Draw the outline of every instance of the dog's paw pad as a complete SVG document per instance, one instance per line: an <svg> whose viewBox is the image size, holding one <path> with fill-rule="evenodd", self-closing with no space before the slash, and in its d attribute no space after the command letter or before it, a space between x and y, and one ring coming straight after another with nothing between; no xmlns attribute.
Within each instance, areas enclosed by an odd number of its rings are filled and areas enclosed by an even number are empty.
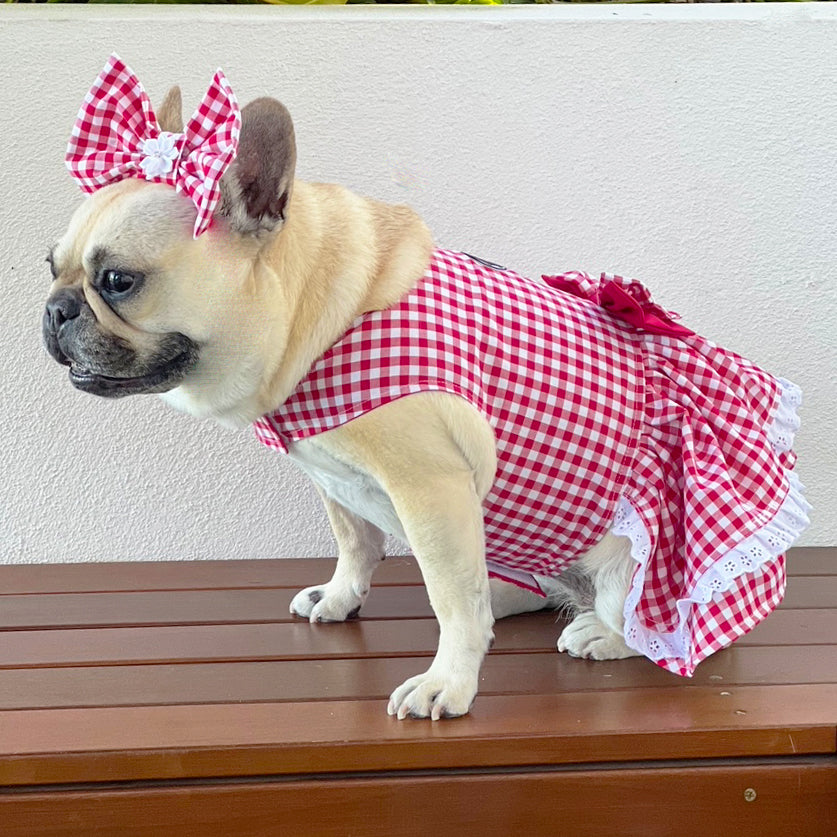
<svg viewBox="0 0 837 837"><path fill-rule="evenodd" d="M571 656L596 660L610 660L637 656L637 652L629 648L622 637L603 624L594 611L586 611L577 615L570 624L566 626L558 641L557 646L559 652L566 652Z"/></svg>
<svg viewBox="0 0 837 837"><path fill-rule="evenodd" d="M331 582L325 585L307 588L298 593L293 599L290 606L290 613L308 619L312 622L340 622L357 617L364 599L351 589L335 588Z"/></svg>
<svg viewBox="0 0 837 837"><path fill-rule="evenodd" d="M434 720L457 717L468 713L477 691L476 682L471 683L455 678L446 678L430 671L409 679L392 693L387 709L388 714L397 716L400 721L406 718L430 718Z"/></svg>

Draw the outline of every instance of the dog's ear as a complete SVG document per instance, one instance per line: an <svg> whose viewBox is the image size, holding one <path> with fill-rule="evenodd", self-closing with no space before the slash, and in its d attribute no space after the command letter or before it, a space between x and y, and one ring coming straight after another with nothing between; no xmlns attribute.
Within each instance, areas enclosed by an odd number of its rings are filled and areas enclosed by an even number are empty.
<svg viewBox="0 0 837 837"><path fill-rule="evenodd" d="M184 129L182 114L182 101L180 88L174 85L168 92L158 110L157 114L158 124L162 130L172 133L182 133Z"/></svg>
<svg viewBox="0 0 837 837"><path fill-rule="evenodd" d="M241 234L255 235L278 230L284 222L286 209L292 192L296 159L296 149L293 125L289 112L280 102L269 98L258 98L242 109L242 122L237 156L221 180L222 198L219 213L227 217L232 229Z"/></svg>

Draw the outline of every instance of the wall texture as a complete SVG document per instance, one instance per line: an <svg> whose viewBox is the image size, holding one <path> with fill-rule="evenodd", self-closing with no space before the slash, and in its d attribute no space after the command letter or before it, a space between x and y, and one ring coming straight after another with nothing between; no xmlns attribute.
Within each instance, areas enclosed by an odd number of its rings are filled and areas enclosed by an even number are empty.
<svg viewBox="0 0 837 837"><path fill-rule="evenodd" d="M415 205L435 230L438 241L535 274L573 268L619 272L643 279L663 304L684 314L687 324L800 384L805 394L799 468L816 511L805 544L837 544L837 403L837 200L837 12L830 3L736 6L274 9L122 7L0 7L0 278L0 417L3 445L0 485L0 562L299 556L333 553L332 541L314 492L283 458L260 447L248 432L235 433L170 412L153 397L111 403L75 392L40 345L40 317L50 278L43 258L81 197L62 167L66 138L82 96L113 49L135 69L156 101L171 82L181 83L187 109L195 103L217 66L222 65L242 101L267 93L283 99L295 116L302 178L340 181L362 192Z"/></svg>

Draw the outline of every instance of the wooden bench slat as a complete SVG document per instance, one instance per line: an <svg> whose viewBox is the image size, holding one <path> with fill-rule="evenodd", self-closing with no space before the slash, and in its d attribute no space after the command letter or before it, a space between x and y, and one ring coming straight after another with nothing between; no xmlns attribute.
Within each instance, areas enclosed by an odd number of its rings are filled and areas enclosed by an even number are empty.
<svg viewBox="0 0 837 837"><path fill-rule="evenodd" d="M398 683L426 668L428 660L424 657L323 660L313 667L305 661L255 662L49 668L7 670L0 674L0 709L25 709L272 701L295 702L318 700L385 699ZM706 686L728 691L739 685L837 683L837 645L806 647L735 647L718 653L702 663L691 680L680 679L642 658L602 662L578 660L556 652L488 655L480 677L480 696L495 694L554 694L573 691L637 689L654 687L679 689Z"/></svg>
<svg viewBox="0 0 837 837"><path fill-rule="evenodd" d="M0 629L47 629L51 628L266 623L299 621L289 613L290 602L298 589L270 588L266 589L194 590L142 592L10 595L0 598ZM374 590L363 607L362 614L365 619L433 618L424 585L382 587Z"/></svg>
<svg viewBox="0 0 837 837"><path fill-rule="evenodd" d="M289 606L297 588L262 588L258 589L196 590L134 592L5 595L0 599L0 629L42 629L53 628L221 624L295 621L289 612ZM400 619L433 618L424 585L381 586L373 590L362 611L363 619ZM837 602L837 576L831 577L797 577L791 580L782 609L828 608Z"/></svg>
<svg viewBox="0 0 837 837"><path fill-rule="evenodd" d="M784 599L780 606L785 609L830 608L837 606L837 572L831 576L797 576L789 578Z"/></svg>
<svg viewBox="0 0 837 837"><path fill-rule="evenodd" d="M290 623L78 629L35 631L19 630L0 633L0 669L33 666L49 666L250 660L328 659L332 658L431 655L435 653L439 628L433 619L379 621L362 619L342 624L311 624L303 620ZM742 645L815 645L832 643L837 635L837 610L779 610L737 642ZM563 625L551 611L511 617L496 623L494 651L551 651Z"/></svg>
<svg viewBox="0 0 837 837"><path fill-rule="evenodd" d="M295 589L325 582L331 577L335 563L334 558L296 558L232 561L194 561L172 562L150 561L63 564L15 565L0 565L0 594L51 593L221 589L277 587ZM788 574L793 575L837 576L837 547L809 547L790 550L788 554ZM421 575L412 557L389 557L376 571L373 582L375 586L421 584Z"/></svg>
<svg viewBox="0 0 837 837"><path fill-rule="evenodd" d="M434 619L379 621L358 620L339 624L312 624L302 619L289 624L266 624L84 629L37 631L11 631L0 634L0 668L28 666L55 666L97 663L128 664L147 662L176 662L210 660L298 659L420 655L433 655L438 641L438 628ZM544 613L509 618L498 625L494 650L544 650L554 642L554 614ZM550 630L543 631L544 622Z"/></svg>
<svg viewBox="0 0 837 837"><path fill-rule="evenodd" d="M792 645L799 646L829 644L837 637L837 609L813 609L779 609L769 616L749 633L739 638L735 643L745 645Z"/></svg>
<svg viewBox="0 0 837 837"><path fill-rule="evenodd" d="M151 789L111 789L95 793L81 790L55 794L0 794L0 817L4 824L4 837L29 837L33 834L73 835L80 824L86 837L153 835L157 837L228 837L232 834L266 835L315 834L319 837L344 837L348 833L376 836L461 833L463 823L484 837L563 833L569 823L574 837L600 837L617 833L671 835L674 822L679 837L732 834L738 837L786 837L789 833L813 837L831 837L837 830L837 806L834 801L837 764L803 759L796 764L746 764L739 766L678 766L625 770L592 770L515 772L504 775L433 776L293 782L210 783ZM756 797L748 803L744 791L757 788Z"/></svg>
<svg viewBox="0 0 837 837"><path fill-rule="evenodd" d="M296 589L325 582L332 576L336 562L335 558L284 558L276 559L220 561L146 561L24 565L0 565L0 593L11 594L175 590L282 588ZM376 569L374 580L376 585L403 584L417 584L421 582L420 574L413 558L389 557Z"/></svg>
<svg viewBox="0 0 837 837"><path fill-rule="evenodd" d="M726 697L717 688L649 689L551 695L483 696L468 716L447 722L398 721L384 714L384 701L235 704L0 711L0 784L56 783L355 771L486 767L681 758L835 753L834 707L837 703L836 684L807 685L739 687Z"/></svg>
<svg viewBox="0 0 837 837"><path fill-rule="evenodd" d="M802 575L829 576L837 575L837 546L830 546L826 547L800 547L789 550L787 560L787 568L789 576Z"/></svg>

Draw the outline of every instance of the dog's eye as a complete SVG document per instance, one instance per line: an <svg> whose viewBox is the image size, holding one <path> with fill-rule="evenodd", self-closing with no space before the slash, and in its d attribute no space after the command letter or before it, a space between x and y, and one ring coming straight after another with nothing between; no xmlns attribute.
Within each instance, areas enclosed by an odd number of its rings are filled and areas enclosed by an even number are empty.
<svg viewBox="0 0 837 837"><path fill-rule="evenodd" d="M111 295L123 295L132 290L137 281L137 277L133 274L120 270L110 269L103 272L100 285L102 291Z"/></svg>

